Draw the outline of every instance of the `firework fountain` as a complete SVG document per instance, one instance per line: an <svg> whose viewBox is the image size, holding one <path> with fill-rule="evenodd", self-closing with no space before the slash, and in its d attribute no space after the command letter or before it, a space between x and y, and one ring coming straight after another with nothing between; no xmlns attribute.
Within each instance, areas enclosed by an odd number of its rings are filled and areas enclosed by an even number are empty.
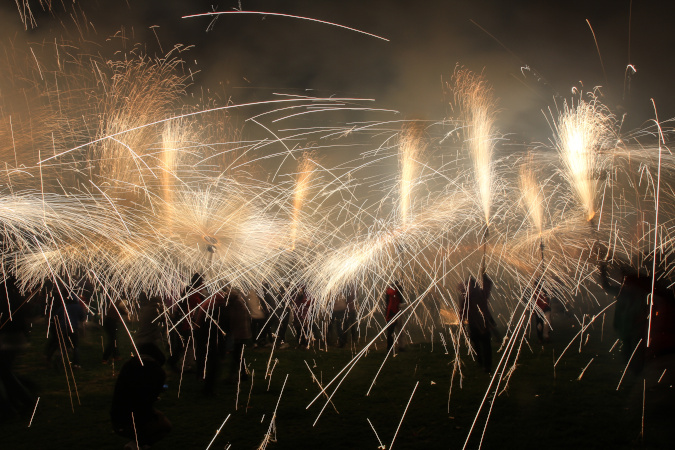
<svg viewBox="0 0 675 450"><path fill-rule="evenodd" d="M596 101L579 100L578 104L570 106L566 103L555 125L556 143L564 168L564 175L571 187L583 211L586 220L593 226L593 221L598 213L596 198L598 194L598 179L604 167L600 151L613 148L617 141L612 132L612 117L604 107Z"/></svg>
<svg viewBox="0 0 675 450"><path fill-rule="evenodd" d="M487 243L491 221L492 198L494 186L494 175L493 156L496 138L494 111L495 107L491 89L482 77L465 69L458 69L453 80L454 84L455 98L462 111L465 120L467 132L467 140L473 165L476 187L479 203L484 219L484 230L481 237L481 243L483 250L479 280L482 280L482 276L486 263Z"/></svg>
<svg viewBox="0 0 675 450"><path fill-rule="evenodd" d="M299 161L297 178L294 189L293 200L293 214L291 223L290 238L290 250L293 251L296 249L296 244L298 237L299 229L301 226L302 209L310 188L314 173L314 165L311 153L305 153Z"/></svg>
<svg viewBox="0 0 675 450"><path fill-rule="evenodd" d="M529 220L536 231L540 242L541 258L543 264L544 261L544 249L545 249L543 237L544 219L544 196L542 192L543 187L539 185L534 174L532 156L529 161L521 166L520 173L519 183L522 194L522 204Z"/></svg>
<svg viewBox="0 0 675 450"><path fill-rule="evenodd" d="M399 145L399 155L401 179L400 184L400 208L401 224L404 226L410 223L412 210L412 191L419 168L418 158L423 150L421 146L423 142L421 135L423 131L419 123L414 123L402 132Z"/></svg>

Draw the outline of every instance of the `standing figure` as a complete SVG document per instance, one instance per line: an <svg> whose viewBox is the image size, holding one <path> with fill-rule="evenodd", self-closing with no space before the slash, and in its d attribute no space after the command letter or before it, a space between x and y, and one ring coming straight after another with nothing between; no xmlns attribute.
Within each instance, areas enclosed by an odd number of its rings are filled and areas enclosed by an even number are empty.
<svg viewBox="0 0 675 450"><path fill-rule="evenodd" d="M229 382L237 382L236 375L238 374L240 380L244 381L248 380L248 376L246 372L246 368L242 363L242 355L245 344L249 343L252 337L251 328L251 317L242 294L237 289L231 288L226 298L226 304L224 312L225 318L225 331L230 337L233 343L232 360L230 374L227 380Z"/></svg>
<svg viewBox="0 0 675 450"><path fill-rule="evenodd" d="M286 335L291 313L290 310L283 301L286 291L285 287L282 285L279 291L274 291L266 281L263 285L264 297L264 301L273 315L272 320L268 323L268 327L274 340L274 344L275 348L282 349L288 348L289 344L285 340Z"/></svg>
<svg viewBox="0 0 675 450"><path fill-rule="evenodd" d="M72 350L72 358L71 363L73 368L80 369L79 346L79 333L80 327L86 318L85 308L80 298L75 292L71 290L59 305L55 307L56 311L54 315L45 352L47 360L51 363L53 355L60 345L60 341L65 351L69 346ZM60 296L58 293L52 301L56 302L60 301ZM62 286L61 291L65 289Z"/></svg>
<svg viewBox="0 0 675 450"><path fill-rule="evenodd" d="M342 293L335 298L333 305L333 310L331 318L331 326L335 331L337 343L337 346L341 348L344 347L346 339L345 334L347 302L346 298Z"/></svg>
<svg viewBox="0 0 675 450"><path fill-rule="evenodd" d="M537 333L538 340L540 344L546 343L550 340L551 308L551 301L547 291L544 287L543 279L536 280L533 287L526 292L526 297L524 300L527 302L532 302L535 310L533 316Z"/></svg>
<svg viewBox="0 0 675 450"><path fill-rule="evenodd" d="M14 363L28 346L28 337L30 329L30 321L32 313L29 306L22 308L25 298L20 292L16 284L16 278L12 275L8 275L0 284L0 424L6 419L12 418L17 414L24 411L28 412L35 401L35 397L27 387L31 384L14 372Z"/></svg>
<svg viewBox="0 0 675 450"><path fill-rule="evenodd" d="M308 349L309 347L310 336L312 331L309 316L309 312L312 301L311 297L307 293L305 287L300 286L293 297L294 326L298 340L298 347L304 349Z"/></svg>
<svg viewBox="0 0 675 450"><path fill-rule="evenodd" d="M490 373L492 369L492 355L491 340L492 332L496 331L496 324L489 309L488 302L492 287L492 280L481 269L482 277L482 283L479 284L477 280L471 275L466 283L460 283L458 287L460 296L460 316L464 324L468 325L470 341L475 352L478 364L484 369L486 373Z"/></svg>
<svg viewBox="0 0 675 450"><path fill-rule="evenodd" d="M137 346L146 343L152 343L161 348L163 340L163 326L159 319L164 312L164 305L162 299L158 296L149 296L143 291L139 296L138 302L139 306L138 317L138 325L134 341Z"/></svg>
<svg viewBox="0 0 675 450"><path fill-rule="evenodd" d="M246 297L246 304L251 316L251 329L254 342L253 347L263 347L267 344L269 331L269 326L267 325L268 313L267 308L263 300L260 299L255 289L251 289Z"/></svg>
<svg viewBox="0 0 675 450"><path fill-rule="evenodd" d="M220 361L226 352L227 326L226 298L228 293L221 290L208 297L195 312L194 321L195 331L194 331L197 360L198 376L204 381L202 393L206 395L214 395L216 382L220 371Z"/></svg>
<svg viewBox="0 0 675 450"><path fill-rule="evenodd" d="M109 306L104 316L102 325L106 339L103 353L102 362L106 365L110 359L119 360L119 350L117 344L117 334L119 326L123 320L128 319L128 311L124 300L121 299L116 301L114 305Z"/></svg>
<svg viewBox="0 0 675 450"><path fill-rule="evenodd" d="M401 305L404 301L400 282L396 281L393 285L388 287L385 292L384 300L385 312L385 319L387 324L386 336L387 334L387 349L390 350L394 344L394 336L398 327L398 320L391 321L397 315L401 309Z"/></svg>
<svg viewBox="0 0 675 450"><path fill-rule="evenodd" d="M619 265L621 280L619 285L612 283L608 273L607 263L603 261L600 265L600 279L602 287L616 298L615 312L613 324L622 343L622 354L630 369L636 374L641 372L647 363L659 355L675 352L675 337L672 328L675 299L668 284L664 285L665 278L657 265L656 280L652 280L653 274L649 273L652 266L647 260L641 264L625 262ZM650 298L653 303L650 309Z"/></svg>
<svg viewBox="0 0 675 450"><path fill-rule="evenodd" d="M181 298L172 304L169 311L169 319L172 327L177 328L169 335L169 347L170 353L167 359L167 364L172 371L176 372L180 372L178 364L183 356L186 360L188 356L186 349L188 342L191 341L192 325L189 314L188 297L183 293L181 293Z"/></svg>
<svg viewBox="0 0 675 450"><path fill-rule="evenodd" d="M194 273L189 284L180 294L180 299L171 306L170 315L170 319L173 324L178 324L176 327L177 333L173 333L170 338L170 355L167 362L172 371L179 372L178 363L183 356L183 366L189 370L195 359L196 348L194 330L194 319L196 311L204 300L204 294L205 292L203 278L199 273ZM190 352L188 348L188 343L194 351Z"/></svg>
<svg viewBox="0 0 675 450"><path fill-rule="evenodd" d="M358 306L356 300L356 288L350 285L345 294L345 298L347 303L347 307L345 315L344 334L344 340L342 345L346 344L347 334L351 335L352 346L356 344L358 340L357 327L358 311L357 313Z"/></svg>
<svg viewBox="0 0 675 450"><path fill-rule="evenodd" d="M140 446L148 446L158 441L171 431L172 425L163 413L154 408L154 404L165 387L166 375L162 367L166 359L160 349L154 343L144 343L138 347L139 354L125 363L122 367L115 386L110 414L114 432L119 435L131 440L125 448L136 448L136 443Z"/></svg>

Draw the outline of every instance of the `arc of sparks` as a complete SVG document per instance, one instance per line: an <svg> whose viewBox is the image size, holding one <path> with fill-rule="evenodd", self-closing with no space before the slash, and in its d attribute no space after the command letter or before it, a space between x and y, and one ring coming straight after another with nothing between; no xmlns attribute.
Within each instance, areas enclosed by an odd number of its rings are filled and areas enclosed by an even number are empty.
<svg viewBox="0 0 675 450"><path fill-rule="evenodd" d="M44 159L40 157L37 166L41 165L49 161L63 156L77 150L117 136L156 125L171 121L209 113L266 104L286 103L290 102L307 101L307 98L293 98L289 99L282 99L262 101L237 104L230 104L223 106L206 109L173 116L148 123L103 136L85 143L53 155ZM311 101L374 101L374 99L342 98L310 98Z"/></svg>
<svg viewBox="0 0 675 450"><path fill-rule="evenodd" d="M521 200L527 216L537 231L542 263L544 260L544 255L545 247L543 235L544 217L544 198L542 188L539 184L534 173L534 164L532 156L530 154L528 162L522 165L520 170L519 185L522 197Z"/></svg>
<svg viewBox="0 0 675 450"><path fill-rule="evenodd" d="M387 42L391 41L384 37L358 29L336 23L314 18L289 14L273 12L251 11L240 11L235 11L209 12L182 16L183 19L193 18L197 17L214 16L229 14L245 14L252 15L275 16L282 17L305 20L309 21L337 27L362 34L379 39Z"/></svg>

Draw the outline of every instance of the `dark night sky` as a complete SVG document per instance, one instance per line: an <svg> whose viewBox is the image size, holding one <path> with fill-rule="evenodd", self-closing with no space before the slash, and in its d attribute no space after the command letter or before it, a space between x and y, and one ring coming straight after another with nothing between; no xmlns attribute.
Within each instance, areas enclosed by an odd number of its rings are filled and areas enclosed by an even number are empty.
<svg viewBox="0 0 675 450"><path fill-rule="evenodd" d="M375 98L377 107L397 109L406 117L441 119L448 111L441 81L449 79L456 64L484 72L499 99L501 131L519 133L532 140L545 139L549 131L541 110L552 105L554 96L570 97L572 86L583 86L586 91L602 85L603 101L616 113L628 111L628 128L637 127L654 116L650 98L655 100L661 121L675 116L673 99L675 68L669 51L675 42L671 26L674 8L656 0L634 1L629 0L544 2L518 0L432 1L423 2L374 0L312 1L240 1L243 10L280 12L335 22L387 37L390 43L343 29L291 18L233 15L219 17L211 31L206 31L210 18L181 19L182 15L211 11L212 0L155 0L119 2L92 0L78 2L96 28L101 39L123 26L148 44L149 52L156 52L155 31L165 51L175 43L196 45L186 59L196 60L201 73L195 83L232 97L235 102L267 99L275 92L300 92L311 88L315 94ZM37 31L23 31L14 1L6 1L0 12L7 35L19 40L40 40L59 28L59 21L68 22L68 13L60 10L51 15L38 13L39 6L33 6L38 22ZM220 1L214 9L225 12L238 7L238 1ZM628 89L624 89L626 68L629 63L637 67ZM604 75L590 28L585 20L589 20L596 35L604 66ZM536 70L524 73L521 68L526 66ZM160 25L154 31L147 28L152 25Z"/></svg>

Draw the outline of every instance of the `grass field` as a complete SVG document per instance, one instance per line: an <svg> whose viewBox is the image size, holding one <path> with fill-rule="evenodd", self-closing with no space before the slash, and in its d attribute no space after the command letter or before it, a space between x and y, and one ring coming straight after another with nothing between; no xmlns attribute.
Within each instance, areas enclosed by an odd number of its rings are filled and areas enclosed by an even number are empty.
<svg viewBox="0 0 675 450"><path fill-rule="evenodd" d="M276 429L269 449L341 449L350 448L377 449L381 442L388 450L409 400L410 404L394 442L394 449L455 449L463 446L489 382L488 376L478 370L463 349L463 379L455 378L449 402L453 355L439 342L411 343L405 351L387 360L369 396L365 395L385 356L383 341L358 362L313 427L324 401L307 406L320 390L311 373L324 385L351 360L353 350L328 347L328 351L288 349L276 351L272 360L278 359L270 380L263 379L270 352L266 349L247 349L245 355L253 380L242 384L238 397L236 384L225 384L229 363L225 360L215 396L204 397L200 392L201 384L194 373L176 374L168 372L168 389L156 406L173 422L174 429L166 439L152 447L159 449L206 449L227 416L231 415L210 448L256 449L263 440L278 401ZM646 370L647 381L628 373L617 391L624 364L617 347L610 353L616 338L608 325L591 328L581 349L577 339L554 370L553 362L580 328L572 317L555 316L553 341L543 349L532 338L523 347L516 370L507 388L495 399L482 444L483 448L555 449L582 448L670 448L673 436L672 426L675 416L670 372L657 384L662 368ZM32 410L1 425L2 449L121 449L127 440L112 434L108 413L116 373L121 365L101 365L101 331L96 325L88 328L82 342L82 368L67 379L62 365L50 366L43 360L44 323L35 322L29 350L19 359L15 371L31 380L39 401L31 424ZM478 448L486 416L483 412L467 448ZM129 342L122 341L123 355L130 355ZM644 436L643 431L643 394L646 398L644 413Z"/></svg>

